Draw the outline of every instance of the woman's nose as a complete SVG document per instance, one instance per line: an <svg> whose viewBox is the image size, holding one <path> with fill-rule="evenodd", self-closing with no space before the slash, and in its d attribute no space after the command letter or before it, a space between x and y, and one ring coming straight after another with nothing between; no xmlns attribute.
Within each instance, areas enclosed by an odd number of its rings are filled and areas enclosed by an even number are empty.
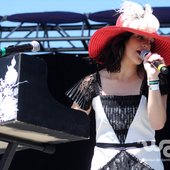
<svg viewBox="0 0 170 170"><path fill-rule="evenodd" d="M145 50L146 49L150 50L151 46L150 41L146 40L142 42L142 46Z"/></svg>

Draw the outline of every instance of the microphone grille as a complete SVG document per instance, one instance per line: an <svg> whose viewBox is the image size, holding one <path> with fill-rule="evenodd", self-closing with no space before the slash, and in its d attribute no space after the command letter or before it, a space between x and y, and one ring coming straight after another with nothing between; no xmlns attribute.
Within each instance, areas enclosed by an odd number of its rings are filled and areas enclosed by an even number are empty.
<svg viewBox="0 0 170 170"><path fill-rule="evenodd" d="M145 56L151 52L148 50L142 50L140 54L141 59L144 59Z"/></svg>
<svg viewBox="0 0 170 170"><path fill-rule="evenodd" d="M40 50L40 46L39 42L35 41L33 41L30 43L33 47L32 52L36 52Z"/></svg>

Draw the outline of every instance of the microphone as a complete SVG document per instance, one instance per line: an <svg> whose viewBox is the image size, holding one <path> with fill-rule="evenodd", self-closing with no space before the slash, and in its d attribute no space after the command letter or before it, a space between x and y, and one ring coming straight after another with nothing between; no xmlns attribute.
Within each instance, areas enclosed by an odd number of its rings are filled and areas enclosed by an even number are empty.
<svg viewBox="0 0 170 170"><path fill-rule="evenodd" d="M9 46L5 48L1 48L0 51L0 56L3 56L1 57L8 55L12 53L27 52L36 52L40 50L40 46L38 42L37 41L33 41L28 44L18 45L14 46L16 45Z"/></svg>
<svg viewBox="0 0 170 170"><path fill-rule="evenodd" d="M151 64L153 66L159 71L164 74L168 74L168 69L165 64L161 63L161 61L157 60L153 61L149 64ZM151 52L148 50L142 50L140 54L141 59L143 60L145 56L146 56Z"/></svg>

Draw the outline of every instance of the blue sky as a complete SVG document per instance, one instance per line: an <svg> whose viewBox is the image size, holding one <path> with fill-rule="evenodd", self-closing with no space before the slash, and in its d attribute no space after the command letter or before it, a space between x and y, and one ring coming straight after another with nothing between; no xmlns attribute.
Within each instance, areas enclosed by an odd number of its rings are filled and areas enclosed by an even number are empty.
<svg viewBox="0 0 170 170"><path fill-rule="evenodd" d="M0 13L1 16L19 13L36 12L55 11L66 11L84 13L95 12L105 10L118 8L122 2L122 0L0 0L1 4L1 8ZM144 3L148 3L152 6L170 6L170 1L168 0L135 0L133 1L138 2L144 4Z"/></svg>
<svg viewBox="0 0 170 170"><path fill-rule="evenodd" d="M57 11L64 11L82 13L82 14L87 13L97 12L106 10L115 9L119 8L121 3L124 1L122 0L0 0L1 3L0 16L10 15L22 13L40 12ZM170 6L170 0L134 0L132 1L137 2L143 4L147 3L149 4L153 7L166 6ZM5 42L0 44L0 48L1 46L3 47L9 45L7 44L9 43ZM2 25L6 25L11 24L10 22L2 22ZM169 32L169 29L166 31ZM12 45L12 42L9 44ZM14 24L16 23L11 23Z"/></svg>

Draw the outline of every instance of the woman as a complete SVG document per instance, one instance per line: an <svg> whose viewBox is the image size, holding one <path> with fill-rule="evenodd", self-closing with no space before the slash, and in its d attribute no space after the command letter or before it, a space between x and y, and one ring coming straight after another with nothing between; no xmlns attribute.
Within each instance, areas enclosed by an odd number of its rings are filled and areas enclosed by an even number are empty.
<svg viewBox="0 0 170 170"><path fill-rule="evenodd" d="M157 170L162 170L163 166L160 155L160 150L155 144L155 131L163 128L166 121L166 109L167 95L169 91L165 75L161 74L159 69L152 65L154 61L158 61L164 65L170 64L170 60L168 57L170 53L170 43L168 39L157 34L156 32L159 28L159 22L153 14L149 5L146 5L145 8L133 2L124 2L119 11L121 14L117 20L116 26L107 26L96 31L92 37L89 44L89 56L102 65L102 69L93 74L87 76L81 80L71 89L66 93L74 102L71 108L82 110L88 115L93 107L95 112L96 128L96 144L92 161L91 170L130 170L134 169ZM151 51L142 58L141 54L144 50Z"/></svg>

